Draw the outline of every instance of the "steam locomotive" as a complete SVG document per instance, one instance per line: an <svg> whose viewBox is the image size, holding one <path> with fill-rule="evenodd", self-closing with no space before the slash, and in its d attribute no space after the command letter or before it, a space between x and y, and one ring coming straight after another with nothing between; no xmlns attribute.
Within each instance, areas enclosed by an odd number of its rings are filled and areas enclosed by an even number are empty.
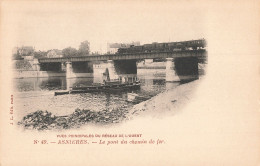
<svg viewBox="0 0 260 166"><path fill-rule="evenodd" d="M173 51L190 50L194 50L201 49L205 47L206 47L206 43L205 39L200 39L198 40L194 40L178 42L164 43L157 43L155 42L151 44L146 44L139 46L135 46L133 45L128 48L119 48L117 52L119 54L128 54L137 53L141 53L146 52L144 53L155 52L168 52Z"/></svg>

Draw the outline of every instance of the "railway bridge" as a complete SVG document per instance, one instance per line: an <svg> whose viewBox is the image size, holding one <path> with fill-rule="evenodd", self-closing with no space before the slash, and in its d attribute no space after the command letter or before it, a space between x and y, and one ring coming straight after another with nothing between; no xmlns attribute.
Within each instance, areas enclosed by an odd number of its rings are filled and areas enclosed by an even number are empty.
<svg viewBox="0 0 260 166"><path fill-rule="evenodd" d="M66 71L66 78L80 77L78 73L93 73L94 77L102 75L104 72L108 71L110 79L118 79L120 74L137 74L137 61L143 60L154 59L166 59L166 81L179 81L186 78L198 78L198 63L205 60L207 56L207 51L204 49L200 49L196 50L182 50L178 51L158 52L144 52L129 54L110 54L90 56L78 57L47 58L37 59L34 64L36 69L39 71ZM102 70L97 70L96 67L102 63L103 65Z"/></svg>

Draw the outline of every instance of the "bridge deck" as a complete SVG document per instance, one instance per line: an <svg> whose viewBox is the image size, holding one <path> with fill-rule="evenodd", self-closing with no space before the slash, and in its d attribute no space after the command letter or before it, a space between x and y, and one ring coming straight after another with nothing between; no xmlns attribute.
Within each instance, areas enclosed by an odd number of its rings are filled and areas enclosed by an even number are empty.
<svg viewBox="0 0 260 166"><path fill-rule="evenodd" d="M168 58L187 57L204 57L207 55L207 51L205 49L201 49L199 50L187 50L183 51L167 52L157 52L145 53L125 54L110 54L104 55L88 56L80 57L60 58L45 58L39 59L39 62L42 63L63 62L73 62L92 61L97 61L116 60L126 60L137 59L135 60L143 59L147 59L164 58Z"/></svg>

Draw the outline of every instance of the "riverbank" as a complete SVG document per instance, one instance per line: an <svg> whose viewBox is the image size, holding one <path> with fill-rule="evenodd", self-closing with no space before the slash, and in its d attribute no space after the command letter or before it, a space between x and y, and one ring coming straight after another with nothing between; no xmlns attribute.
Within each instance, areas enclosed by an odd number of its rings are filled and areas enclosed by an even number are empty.
<svg viewBox="0 0 260 166"><path fill-rule="evenodd" d="M27 129L48 130L77 128L81 126L93 123L103 125L107 125L135 119L141 116L166 117L166 115L174 114L176 113L189 102L196 87L200 82L200 79L192 82L176 86L176 83L166 83L167 88L157 95L147 100L135 105L132 103L127 102L127 95L123 96L114 94L110 94L109 97L105 94L89 94L89 93L78 95L73 95L53 96L53 93L46 92L46 95L41 92L37 94L28 93L28 96L24 93L20 94L20 101L17 99L21 105L16 107L21 109L19 119L19 125L23 126ZM41 100L36 100L38 95L41 95ZM69 107L66 103L71 103Z"/></svg>
<svg viewBox="0 0 260 166"><path fill-rule="evenodd" d="M148 100L143 102L136 105L129 111L129 115L130 119L132 119L136 116L144 116L161 117L167 115L172 115L174 114L185 106L192 98L193 93L195 89L199 84L202 80L198 80L183 84L182 84L172 89L169 89L155 96ZM170 84L172 83L167 83Z"/></svg>

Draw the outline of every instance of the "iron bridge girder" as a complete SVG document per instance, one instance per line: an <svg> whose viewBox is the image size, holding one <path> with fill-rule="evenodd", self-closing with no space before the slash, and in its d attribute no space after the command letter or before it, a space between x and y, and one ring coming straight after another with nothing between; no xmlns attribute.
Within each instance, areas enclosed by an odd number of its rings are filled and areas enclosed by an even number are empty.
<svg viewBox="0 0 260 166"><path fill-rule="evenodd" d="M64 62L78 62L97 61L117 60L134 60L149 59L162 58L162 59L166 58L193 57L206 57L207 55L207 51L203 49L199 50L187 50L183 51L167 52L157 52L145 53L125 54L111 54L101 55L91 56L77 57L57 58L45 58L39 59L39 63L45 63Z"/></svg>

